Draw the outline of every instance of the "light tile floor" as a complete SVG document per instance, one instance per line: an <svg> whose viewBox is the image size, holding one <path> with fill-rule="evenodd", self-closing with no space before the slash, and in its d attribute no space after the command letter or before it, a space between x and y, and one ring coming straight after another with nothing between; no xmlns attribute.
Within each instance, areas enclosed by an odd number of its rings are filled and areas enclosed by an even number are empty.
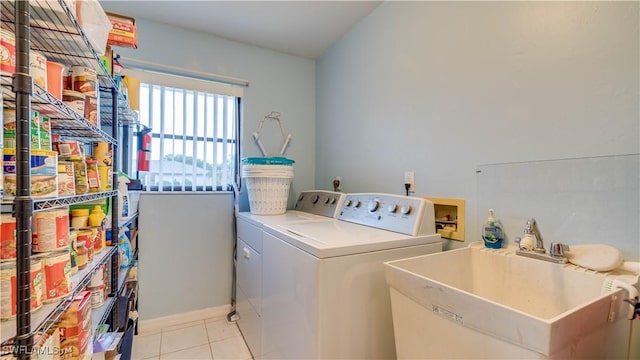
<svg viewBox="0 0 640 360"><path fill-rule="evenodd" d="M226 359L245 360L253 359L236 324L227 324L225 317L203 320L165 327L160 330L140 333L134 337L132 355L132 359L188 359L192 360L199 359Z"/></svg>

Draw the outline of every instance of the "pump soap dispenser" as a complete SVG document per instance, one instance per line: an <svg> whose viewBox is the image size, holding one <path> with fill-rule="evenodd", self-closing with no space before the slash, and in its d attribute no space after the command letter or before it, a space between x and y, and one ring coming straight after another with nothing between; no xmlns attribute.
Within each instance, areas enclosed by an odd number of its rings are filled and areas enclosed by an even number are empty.
<svg viewBox="0 0 640 360"><path fill-rule="evenodd" d="M494 209L489 209L489 215L487 221L483 227L482 232L482 237L484 241L485 247L494 249L498 249L502 247L502 243L504 238L504 233L502 228L494 216Z"/></svg>

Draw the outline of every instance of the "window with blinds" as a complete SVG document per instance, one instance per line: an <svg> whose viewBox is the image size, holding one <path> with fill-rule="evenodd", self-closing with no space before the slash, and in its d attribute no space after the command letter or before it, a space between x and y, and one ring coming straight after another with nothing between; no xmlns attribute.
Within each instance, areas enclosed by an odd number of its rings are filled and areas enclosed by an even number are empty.
<svg viewBox="0 0 640 360"><path fill-rule="evenodd" d="M139 172L139 177L150 191L216 191L227 190L236 178L239 160L239 135L241 97L237 96L207 91L207 86L178 87L145 82L144 75L140 85L140 124L150 128L151 144L151 153L147 155L149 160L149 171ZM134 135L133 157L133 164L137 164L140 132ZM201 80L195 84L203 85Z"/></svg>

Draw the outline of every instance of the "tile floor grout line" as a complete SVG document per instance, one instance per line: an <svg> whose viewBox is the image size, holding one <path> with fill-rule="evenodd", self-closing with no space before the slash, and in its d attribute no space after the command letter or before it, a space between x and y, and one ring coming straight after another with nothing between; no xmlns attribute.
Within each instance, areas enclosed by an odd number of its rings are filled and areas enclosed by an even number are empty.
<svg viewBox="0 0 640 360"><path fill-rule="evenodd" d="M204 321L205 331L207 338L208 343L207 343L209 350L210 355L210 359L214 359L212 346L210 336L209 338L208 326L207 328L206 318Z"/></svg>
<svg viewBox="0 0 640 360"><path fill-rule="evenodd" d="M238 334L236 335L214 340L210 340L209 327L208 329L206 319L201 319L201 324L195 324L196 321L192 322L192 326L183 327L179 324L173 324L170 331L166 328L161 328L158 334L159 336L159 345L157 352L156 359L161 359L165 355L171 354L200 346L207 345L209 352L210 359L215 359L213 345L220 345L219 343L223 341L239 337L241 341L242 348L246 350L249 355L248 360L253 359L245 340L238 328L237 323L229 324L225 322L224 325L235 330ZM164 337L170 332L181 330L190 327L200 326L198 325L204 325L207 342L206 344L198 345L185 349L177 350L164 354L162 345ZM226 320L223 318L217 319L215 318L211 318L212 322L219 320ZM177 326L181 326L178 328L172 328Z"/></svg>

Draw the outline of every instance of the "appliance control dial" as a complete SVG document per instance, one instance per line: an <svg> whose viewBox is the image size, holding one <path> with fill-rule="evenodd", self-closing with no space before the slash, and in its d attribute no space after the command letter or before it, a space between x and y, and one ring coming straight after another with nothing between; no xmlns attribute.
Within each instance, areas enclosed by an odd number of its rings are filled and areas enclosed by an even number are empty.
<svg viewBox="0 0 640 360"><path fill-rule="evenodd" d="M361 201L357 200L354 202L354 207L359 208L361 205Z"/></svg>
<svg viewBox="0 0 640 360"><path fill-rule="evenodd" d="M398 206L395 204L390 204L387 209L388 212L391 213L395 213L397 210Z"/></svg>
<svg viewBox="0 0 640 360"><path fill-rule="evenodd" d="M352 199L351 201L350 199L346 201L345 206L347 207L351 207L352 203L353 205Z"/></svg>
<svg viewBox="0 0 640 360"><path fill-rule="evenodd" d="M326 197L324 201L324 204L329 204L329 203L331 199L328 197Z"/></svg>
<svg viewBox="0 0 640 360"><path fill-rule="evenodd" d="M331 199L331 205L335 205L337 201L337 200L335 197Z"/></svg>
<svg viewBox="0 0 640 360"><path fill-rule="evenodd" d="M312 199L312 203L315 204L319 201L320 196L318 195L314 195Z"/></svg>
<svg viewBox="0 0 640 360"><path fill-rule="evenodd" d="M407 215L411 213L412 209L413 208L409 205L403 205L401 208L401 212L403 215Z"/></svg>
<svg viewBox="0 0 640 360"><path fill-rule="evenodd" d="M380 202L377 200L372 200L368 205L368 211L372 213L376 211L379 207L380 206Z"/></svg>

